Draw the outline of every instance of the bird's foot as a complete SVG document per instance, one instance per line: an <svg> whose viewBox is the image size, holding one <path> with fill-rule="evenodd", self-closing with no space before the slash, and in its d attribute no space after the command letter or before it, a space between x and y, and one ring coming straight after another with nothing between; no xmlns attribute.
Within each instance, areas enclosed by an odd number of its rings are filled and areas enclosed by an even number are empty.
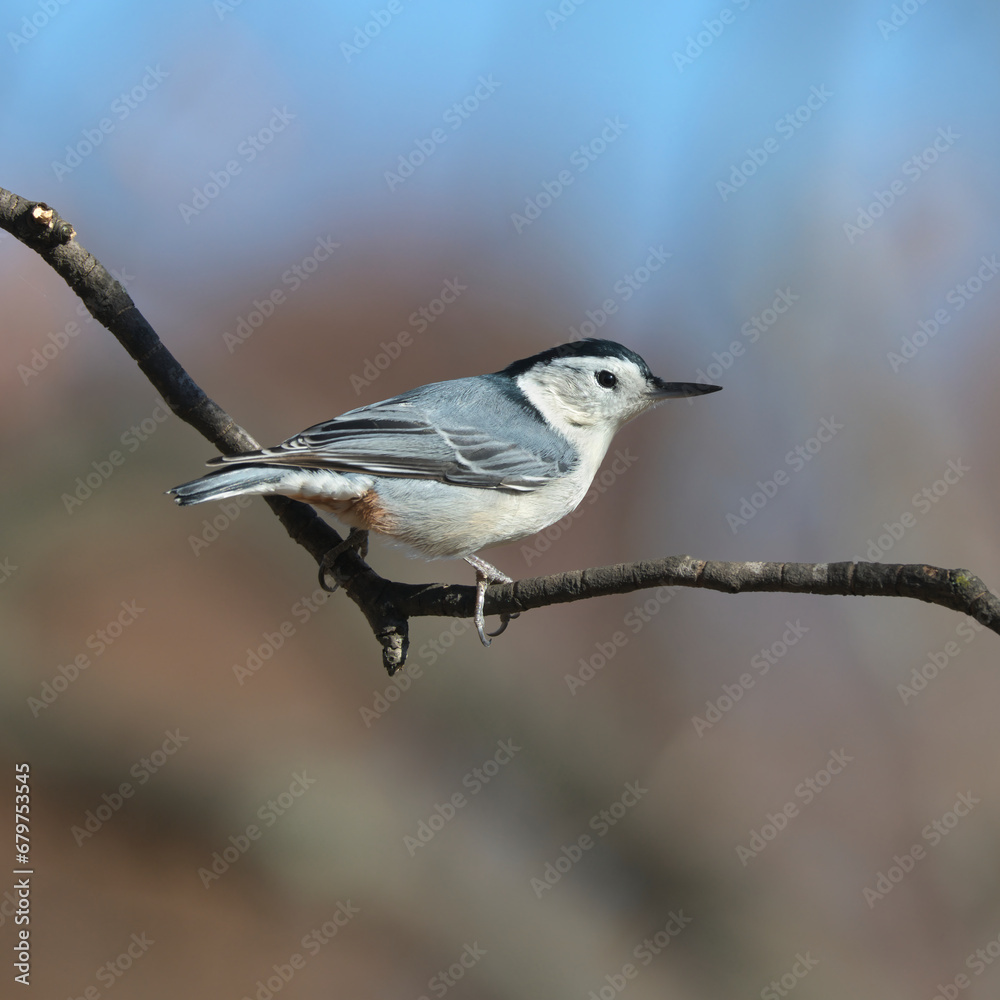
<svg viewBox="0 0 1000 1000"><path fill-rule="evenodd" d="M320 588L330 593L334 592L341 586L334 569L334 564L339 556L344 552L351 549L356 550L362 558L366 558L368 551L368 531L356 528L351 528L348 537L325 553L319 567L318 576ZM332 586L328 585L327 580L328 573L335 578Z"/></svg>
<svg viewBox="0 0 1000 1000"><path fill-rule="evenodd" d="M484 601L487 588L490 582L511 583L512 579L487 562L476 555L464 557L476 569L477 583L476 605L474 617L474 623L483 646L489 647L493 638L500 635L505 631L511 619L518 617L518 612L501 614L500 627L494 632L488 634L485 630Z"/></svg>

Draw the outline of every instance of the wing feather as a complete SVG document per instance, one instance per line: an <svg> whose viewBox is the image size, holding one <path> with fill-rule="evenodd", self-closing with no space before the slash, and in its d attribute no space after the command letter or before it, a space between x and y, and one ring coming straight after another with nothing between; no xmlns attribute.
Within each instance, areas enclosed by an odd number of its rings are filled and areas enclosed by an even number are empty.
<svg viewBox="0 0 1000 1000"><path fill-rule="evenodd" d="M212 463L276 464L399 477L432 479L457 485L514 492L530 492L567 473L579 460L571 442L549 428L539 413L500 376L483 376L423 386L388 400L366 406L308 428L275 448L216 459Z"/></svg>

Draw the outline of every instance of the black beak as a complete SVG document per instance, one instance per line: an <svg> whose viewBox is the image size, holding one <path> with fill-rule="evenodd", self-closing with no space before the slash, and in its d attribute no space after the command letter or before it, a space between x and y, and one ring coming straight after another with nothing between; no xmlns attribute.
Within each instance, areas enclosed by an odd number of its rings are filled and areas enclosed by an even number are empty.
<svg viewBox="0 0 1000 1000"><path fill-rule="evenodd" d="M703 383L675 382L667 382L655 376L650 376L648 395L656 400L696 396L722 390L721 386Z"/></svg>

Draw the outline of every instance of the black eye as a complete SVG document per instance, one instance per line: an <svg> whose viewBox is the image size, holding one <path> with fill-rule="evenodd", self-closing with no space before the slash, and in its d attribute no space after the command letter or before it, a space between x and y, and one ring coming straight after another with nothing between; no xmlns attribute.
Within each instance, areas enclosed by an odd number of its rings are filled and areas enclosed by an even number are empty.
<svg viewBox="0 0 1000 1000"><path fill-rule="evenodd" d="M618 379L615 374L607 370L603 370L596 373L595 377L598 384L603 387L609 389L613 389L617 384Z"/></svg>

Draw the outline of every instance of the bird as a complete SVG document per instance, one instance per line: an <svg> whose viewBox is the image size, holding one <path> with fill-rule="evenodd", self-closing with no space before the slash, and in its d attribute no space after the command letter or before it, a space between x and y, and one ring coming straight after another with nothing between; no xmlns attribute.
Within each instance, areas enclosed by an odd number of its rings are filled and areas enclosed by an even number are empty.
<svg viewBox="0 0 1000 1000"><path fill-rule="evenodd" d="M328 590L325 575L345 546L367 551L368 532L374 532L428 559L462 558L475 569L477 590L474 623L484 647L503 631L514 614L502 615L498 631L485 633L484 601L488 584L513 580L477 554L480 550L530 537L572 512L585 497L618 429L665 399L703 395L722 388L713 384L664 381L631 349L611 340L588 338L564 343L514 362L496 372L423 385L311 426L275 447L210 459L211 473L166 491L180 506L215 501L241 495L282 495L325 510L351 529L347 539L328 553L320 566L320 583Z"/></svg>

